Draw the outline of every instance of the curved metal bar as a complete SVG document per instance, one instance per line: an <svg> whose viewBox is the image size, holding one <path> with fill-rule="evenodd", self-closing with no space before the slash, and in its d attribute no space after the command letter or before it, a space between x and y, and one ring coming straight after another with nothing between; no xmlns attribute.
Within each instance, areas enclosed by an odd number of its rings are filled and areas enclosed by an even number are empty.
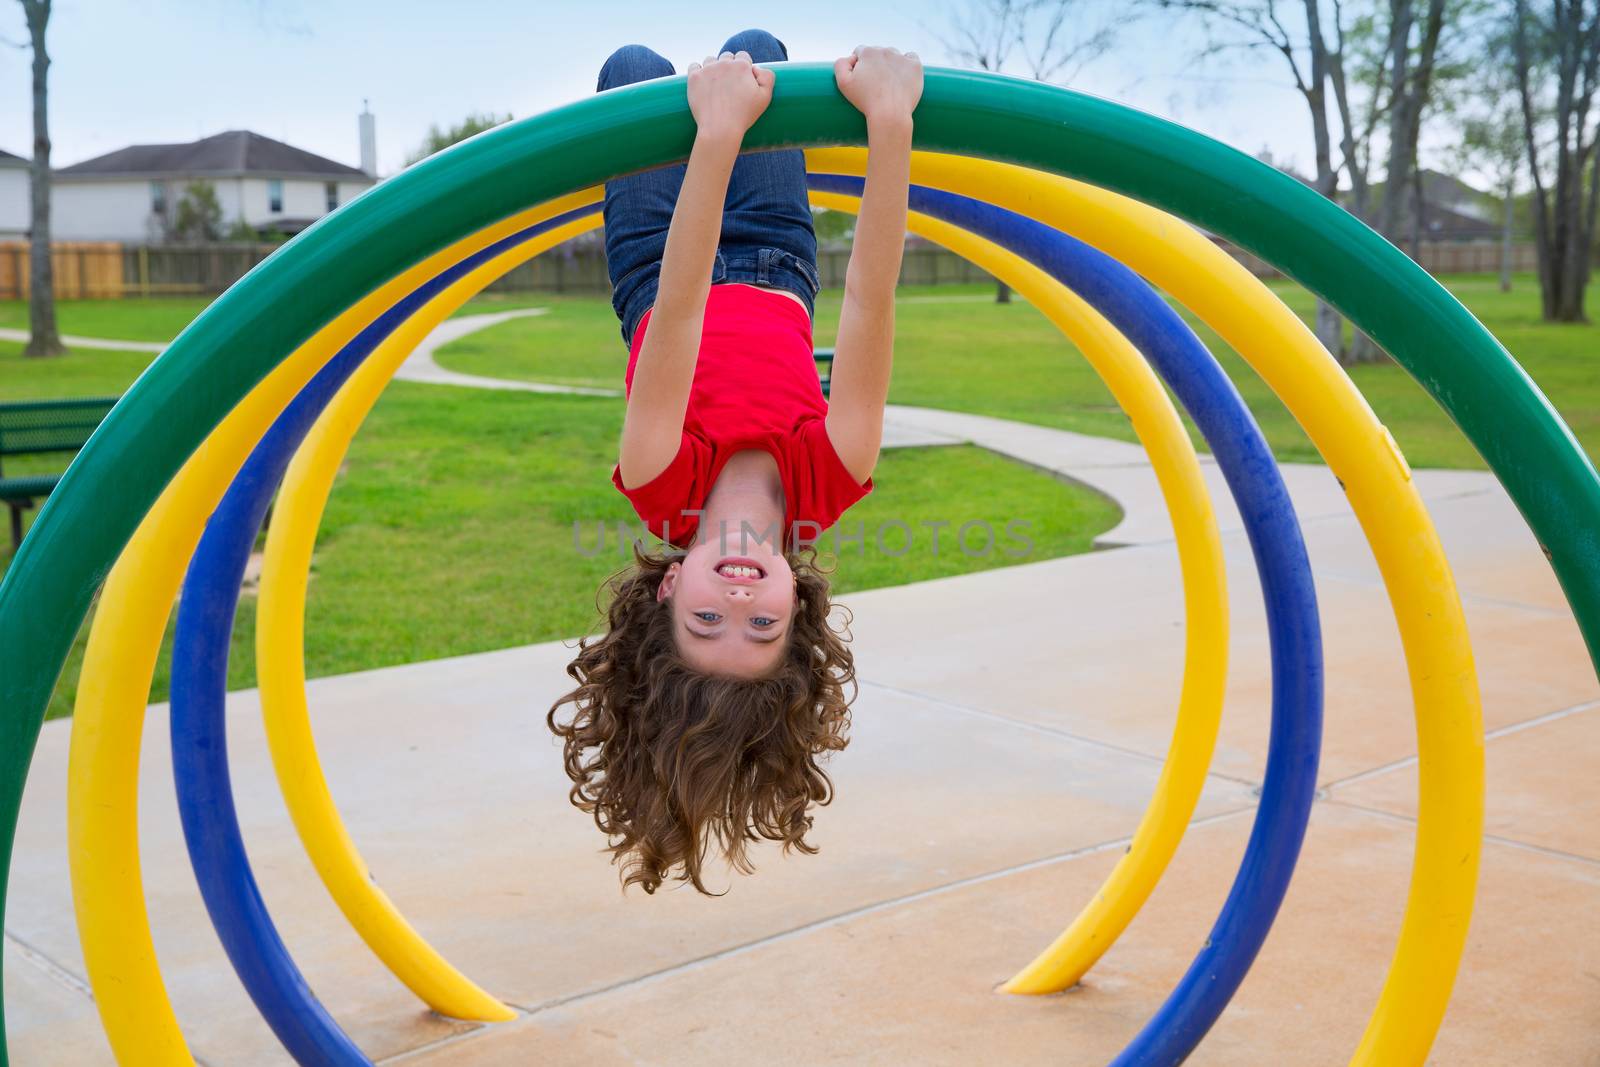
<svg viewBox="0 0 1600 1067"><path fill-rule="evenodd" d="M373 189L298 237L212 305L134 385L92 438L41 512L0 587L0 854L8 865L22 789L49 693L96 587L169 480L255 385L299 377L302 344L386 284L397 264L412 264L528 203L623 172L683 159L695 133L680 77L615 90L474 138ZM1091 180L1173 210L1272 262L1325 298L1392 353L1441 402L1498 473L1546 548L1597 660L1600 649L1600 478L1564 423L1518 365L1457 301L1404 255L1315 192L1236 151L1149 115L1057 88L979 73L929 69L916 127L917 146L1009 159ZM745 140L748 148L864 140L864 120L839 97L826 64L792 64L781 68L773 104ZM1425 1052L1448 995L1448 984L1417 995L1427 1007L1382 1021L1379 1030L1408 1031L1406 1058ZM1415 935L1409 922L1389 980L1413 992L1432 967L1415 964L1427 941ZM1437 922L1416 924L1445 940L1463 938L1471 899L1453 895ZM1451 744L1454 733L1467 760L1476 720L1469 715L1427 729L1422 747ZM1448 861L1447 851L1419 838L1419 867ZM1424 821L1451 816L1424 800ZM1373 1057L1376 1031L1370 1028L1359 1055ZM1452 974L1460 951L1443 947ZM1413 911L1427 894L1413 881ZM274 379L281 360L293 369ZM1414 671L1414 689L1429 688Z"/></svg>
<svg viewBox="0 0 1600 1067"><path fill-rule="evenodd" d="M1303 538L1288 491L1261 431L1235 388L1193 332L1159 295L1127 268L1070 236L1016 213L958 195L918 186L910 191L910 207L983 236L1026 258L1087 299L1151 361L1202 429L1235 499L1254 553L1266 603L1273 676L1272 724L1267 768L1254 828L1232 889L1208 940L1164 1005L1115 1061L1119 1067L1142 1063L1170 1067L1183 1061L1209 1030L1242 981L1270 929L1291 879L1314 798L1321 733L1323 664L1315 591ZM863 182L851 177L811 177L810 185L859 195ZM1122 931L1120 927L1103 932L1105 945ZM1099 932L1092 923L1081 929L1091 938Z"/></svg>
<svg viewBox="0 0 1600 1067"><path fill-rule="evenodd" d="M405 270L340 314L293 352L228 413L160 495L107 576L88 641L72 725L68 777L68 851L80 938L95 1002L114 1052L127 1062L186 1062L191 1059L166 992L149 929L138 850L138 769L145 708L167 618L204 525L257 442L308 381L340 348L405 294L471 252L552 214L595 201L592 191L530 208Z"/></svg>
<svg viewBox="0 0 1600 1067"><path fill-rule="evenodd" d="M1424 1062L1447 1005L1466 939L1476 887L1484 807L1484 761L1481 705L1463 609L1441 546L1401 452L1351 381L1300 320L1260 281L1210 239L1158 210L1069 179L968 157L914 152L912 181L984 199L1070 233L1118 259L1196 313L1256 370L1298 421L1345 490L1377 561L1404 646L1417 722L1420 792L1415 856L1401 930L1385 984L1351 1063L1377 1067ZM866 153L853 148L808 151L810 169L862 175Z"/></svg>
<svg viewBox="0 0 1600 1067"><path fill-rule="evenodd" d="M566 222L595 213L599 205L589 205L536 224L472 254L414 290L348 343L306 386L257 445L207 525L186 576L178 612L173 654L170 725L177 799L191 862L209 915L233 967L258 1009L290 1054L300 1063L365 1064L369 1062L320 1004L292 960L267 911L251 869L237 819L227 761L224 705L230 640L242 579L253 543L296 446L340 386L380 342L451 283L505 251ZM493 1018L508 1016L502 1008Z"/></svg>
<svg viewBox="0 0 1600 1067"><path fill-rule="evenodd" d="M286 475L269 537L261 581L257 635L263 706L280 782L310 852L335 858L346 838L317 764L304 690L303 617L308 571L321 512L349 443L398 362L376 360L359 371L314 429ZM1226 671L1226 614L1220 543L1193 447L1158 379L1136 352L1098 316L1059 285L1039 275L1032 292L1076 340L1125 410L1151 453L1185 557L1184 583L1192 604L1188 697L1214 737ZM328 887L348 915L370 889L366 880L339 876L337 859L318 859L318 869L335 868ZM971 238L975 250L962 252L1003 260L996 269L1006 269L1014 259L988 243Z"/></svg>

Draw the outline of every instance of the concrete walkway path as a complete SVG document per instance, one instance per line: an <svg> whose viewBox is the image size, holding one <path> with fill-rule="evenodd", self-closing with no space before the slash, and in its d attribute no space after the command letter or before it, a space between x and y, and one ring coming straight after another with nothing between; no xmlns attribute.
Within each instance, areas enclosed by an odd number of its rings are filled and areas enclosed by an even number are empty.
<svg viewBox="0 0 1600 1067"><path fill-rule="evenodd" d="M448 320L432 331L400 369L395 377L407 381L501 390L607 396L621 396L621 390L574 386L463 374L443 368L436 361L435 354L439 348L476 331L505 322L547 312L543 307L456 317ZM963 439L941 431L935 427L906 425L885 418L884 448L916 447L960 443Z"/></svg>
<svg viewBox="0 0 1600 1067"><path fill-rule="evenodd" d="M466 374L448 370L437 363L434 356L439 348L477 331L512 320L546 314L547 308L527 308L490 313L458 316L446 320L433 330L417 347L395 375L397 380L473 388L541 393L595 396L621 396L621 390L539 383Z"/></svg>
<svg viewBox="0 0 1600 1067"><path fill-rule="evenodd" d="M1059 997L1005 998L993 988L1060 932L1126 848L1161 768L1182 678L1183 602L1177 560L1152 476L1136 446L976 416L894 408L895 424L972 442L1109 492L1128 512L1114 535L1126 547L847 596L861 685L850 747L830 763L838 799L817 813L814 857L758 850L756 876L720 875L716 900L679 889L622 896L591 820L573 809L543 713L567 687L571 645L557 642L317 680L308 689L322 761L350 831L386 893L445 956L516 1009L516 1020L487 1027L432 1015L379 965L329 901L299 845L273 780L254 690L229 694L229 751L241 822L266 901L313 990L369 1056L384 1064L469 1067L509 1064L1105 1064L1159 1005L1210 932L1251 829L1267 746L1272 687L1266 624L1250 549L1219 489L1232 608L1227 708L1207 790L1173 866L1141 915L1081 986ZM1600 1059L1600 791L1600 689L1570 611L1535 540L1500 487L1480 472L1415 472L1454 569L1474 645L1487 737L1488 804L1479 898L1455 992L1430 1064L1590 1066ZM1322 611L1328 699L1319 793L1297 875L1275 929L1234 1003L1190 1062L1201 1067L1346 1063L1383 985L1407 895L1418 806L1413 699L1391 607L1359 526L1326 468L1290 463L1284 472L1304 525ZM70 723L46 723L23 802L5 933L5 994L15 1064L110 1064L87 986L67 875L65 788ZM174 804L165 707L146 715L141 788L142 876L167 989L201 1062L246 1067L287 1062L226 963L192 880Z"/></svg>
<svg viewBox="0 0 1600 1067"><path fill-rule="evenodd" d="M152 342L117 340L84 337L73 335L63 335L61 339L69 348L73 347L117 351L130 351L159 353L165 349L167 342ZM27 330L11 328L0 328L0 340L25 343L30 339L31 333Z"/></svg>
<svg viewBox="0 0 1600 1067"><path fill-rule="evenodd" d="M383 1063L457 1067L514 1064L1105 1064L1151 1014L1207 936L1248 836L1267 745L1271 682L1259 590L1242 534L1224 535L1233 608L1228 701L1210 784L1174 865L1138 920L1078 989L1059 997L1008 999L992 989L1060 931L1124 850L1157 778L1182 678L1182 598L1173 546L1153 543L847 596L862 684L850 747L831 762L838 800L816 816L817 857L757 850L757 875L714 879L731 892L715 900L681 890L623 896L590 819L573 809L543 713L567 685L568 645L553 643L317 680L308 689L322 760L350 830L382 888L445 956L518 1010L514 1022L485 1027L436 1017L387 974L344 922L302 852L273 781L254 690L229 694L229 746L240 817L265 899L314 991L369 1055ZM1600 688L1547 563L1508 499L1493 490L1433 495L1430 504L1463 594L1485 701L1489 795L1480 895L1458 984L1430 1064L1591 1066L1600 1053L1600 800L1592 775L1600 754ZM1384 980L1406 896L1416 817L1415 729L1399 637L1374 564L1352 515L1328 514L1306 523L1325 629L1328 701L1321 787L1298 873L1277 925L1239 996L1191 1062L1203 1067L1345 1063ZM85 981L68 883L64 792L70 723L46 724L23 804L7 919L5 991L15 1064L110 1064ZM141 792L142 871L158 953L177 1014L202 1063L243 1067L287 1062L223 958L193 883L174 806L165 706L147 714Z"/></svg>
<svg viewBox="0 0 1600 1067"><path fill-rule="evenodd" d="M1163 497L1141 445L993 417L891 404L884 413L885 448L916 447L965 443L974 444L1064 478L1090 486L1115 500L1125 513L1116 527L1095 539L1099 548L1170 541L1172 532ZM542 313L547 309L534 308L458 317L446 321L425 339L396 375L403 380L477 388L592 395L620 395L615 391L460 374L440 367L434 357L440 347L476 331L508 321ZM1284 464L1281 469L1304 522L1348 511L1343 492L1327 468L1317 464ZM1486 491L1496 485L1491 475L1469 471L1418 471L1415 477L1426 498L1436 498ZM1243 528L1219 469L1208 455L1200 459L1223 530Z"/></svg>

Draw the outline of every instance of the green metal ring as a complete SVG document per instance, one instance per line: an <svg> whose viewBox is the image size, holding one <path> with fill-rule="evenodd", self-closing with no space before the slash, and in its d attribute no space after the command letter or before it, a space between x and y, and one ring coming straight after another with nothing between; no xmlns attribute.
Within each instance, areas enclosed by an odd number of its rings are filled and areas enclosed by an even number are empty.
<svg viewBox="0 0 1600 1067"><path fill-rule="evenodd" d="M0 587L0 878L7 874L23 786L49 694L95 590L144 514L185 459L248 390L317 329L406 266L522 208L614 176L687 158L695 132L681 76L618 89L485 133L380 184L292 240L204 311L132 387L84 448L40 513ZM1444 407L1501 479L1549 555L1595 660L1600 664L1600 477L1554 408L1494 337L1432 277L1364 224L1288 175L1188 129L1120 105L1040 83L976 72L929 68L915 124L915 147L998 159L1069 176L1137 198L1201 225L1267 261L1332 304L1392 354ZM866 143L864 119L837 92L829 64L780 64L772 105L744 139L747 149Z"/></svg>

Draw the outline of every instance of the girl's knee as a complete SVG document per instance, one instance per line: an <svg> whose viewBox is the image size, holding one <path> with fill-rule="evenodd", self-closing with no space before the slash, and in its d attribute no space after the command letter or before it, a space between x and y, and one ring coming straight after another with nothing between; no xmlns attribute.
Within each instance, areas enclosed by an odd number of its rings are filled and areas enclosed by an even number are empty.
<svg viewBox="0 0 1600 1067"><path fill-rule="evenodd" d="M722 50L736 53L741 50L748 52L754 62L779 62L788 60L787 49L781 41L769 32L758 29L749 29L734 35L723 45Z"/></svg>
<svg viewBox="0 0 1600 1067"><path fill-rule="evenodd" d="M675 71L670 61L646 46L630 43L619 48L610 55L601 68L597 83L597 91L673 75Z"/></svg>

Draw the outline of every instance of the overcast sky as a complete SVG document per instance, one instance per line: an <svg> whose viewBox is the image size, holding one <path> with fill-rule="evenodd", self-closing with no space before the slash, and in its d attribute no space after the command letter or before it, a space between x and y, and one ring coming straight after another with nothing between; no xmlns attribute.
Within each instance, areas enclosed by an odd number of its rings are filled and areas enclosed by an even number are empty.
<svg viewBox="0 0 1600 1067"><path fill-rule="evenodd" d="M433 0L57 0L50 29L52 162L61 167L131 144L181 142L229 129L249 129L350 164L358 163L357 116L366 98L377 118L380 172L393 173L432 123L448 124L473 111L510 112L520 118L593 92L596 70L616 45L635 41L653 46L682 68L736 31L759 22L786 42L792 59L831 59L862 43L881 43L918 51L929 65L955 65L941 41L949 38L952 0L806 0L758 17L753 4L712 0L684 5L627 0ZM1085 69L1073 85L1179 121L1254 154L1268 147L1278 160L1308 166L1310 153L1304 102L1289 87L1280 61L1253 71L1241 66L1191 69L1200 31L1165 19L1126 26L1116 51ZM26 157L31 151L29 55L7 46L0 53L0 148ZM27 40L19 3L0 0L0 40L13 45Z"/></svg>

